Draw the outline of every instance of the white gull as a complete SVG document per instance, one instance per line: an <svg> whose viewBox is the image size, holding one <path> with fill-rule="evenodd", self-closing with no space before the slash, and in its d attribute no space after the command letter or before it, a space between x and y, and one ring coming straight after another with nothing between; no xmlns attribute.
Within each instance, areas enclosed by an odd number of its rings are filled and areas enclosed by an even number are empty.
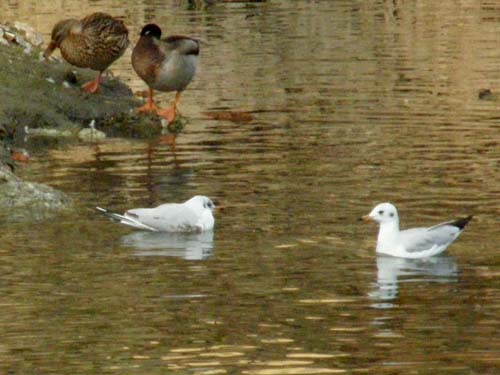
<svg viewBox="0 0 500 375"><path fill-rule="evenodd" d="M444 252L449 245L458 237L472 217L470 216L452 221L445 222L426 228L414 228L400 231L399 226L399 219L396 207L390 203L380 203L367 215L362 218L366 220L372 220L380 224L376 249L377 253L385 254L398 257L415 259L433 256Z"/></svg>
<svg viewBox="0 0 500 375"><path fill-rule="evenodd" d="M97 210L119 223L140 229L158 232L200 232L212 230L215 222L213 212L215 205L208 197L197 195L182 203L167 203L154 208L137 208L128 210L122 215L97 206Z"/></svg>

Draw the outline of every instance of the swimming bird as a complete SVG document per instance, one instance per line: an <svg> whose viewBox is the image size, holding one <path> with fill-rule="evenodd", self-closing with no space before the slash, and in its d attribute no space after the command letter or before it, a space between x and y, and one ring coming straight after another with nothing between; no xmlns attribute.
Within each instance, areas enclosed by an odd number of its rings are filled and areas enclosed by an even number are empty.
<svg viewBox="0 0 500 375"><path fill-rule="evenodd" d="M215 222L213 212L215 206L211 199L205 196L197 195L182 203L167 203L154 208L137 208L126 211L123 215L116 213L100 207L95 207L98 211L118 222L135 228L157 232L200 232L212 230Z"/></svg>
<svg viewBox="0 0 500 375"><path fill-rule="evenodd" d="M48 46L44 52L44 57L48 58L56 48L60 49L62 57L69 63L78 67L87 68L98 71L96 79L87 83L82 86L83 91L90 93L98 92L100 83L102 79L102 74L108 67L124 53L129 44L128 34L128 30L123 22L106 13L96 12L80 20L74 19L68 19L60 21L54 25L51 36L51 40Z"/></svg>
<svg viewBox="0 0 500 375"><path fill-rule="evenodd" d="M161 39L162 32L159 26L155 24L148 24L143 27L138 41L132 52L132 66L141 79L145 81L149 88L148 93L148 102L137 110L141 112L153 111L171 123L175 120L177 108L181 94L195 76L199 52L199 41L189 37L176 35ZM153 89L166 92L176 91L175 99L171 107L161 110L155 105L153 98Z"/></svg>
<svg viewBox="0 0 500 375"><path fill-rule="evenodd" d="M390 203L380 203L367 215L363 216L363 220L371 220L380 223L376 249L377 253L385 254L405 258L410 258L415 259L433 256L444 252L449 245L457 238L467 224L472 219L472 215L452 221L445 222L426 228L416 228L400 231L399 226L399 219L396 207Z"/></svg>

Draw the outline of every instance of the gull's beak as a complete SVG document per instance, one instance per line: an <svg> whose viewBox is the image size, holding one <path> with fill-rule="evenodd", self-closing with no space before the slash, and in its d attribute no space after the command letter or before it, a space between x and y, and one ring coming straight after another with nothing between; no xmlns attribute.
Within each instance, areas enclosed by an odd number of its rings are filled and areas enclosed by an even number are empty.
<svg viewBox="0 0 500 375"><path fill-rule="evenodd" d="M366 222L370 222L373 221L372 217L369 215L365 215L361 217L361 220Z"/></svg>

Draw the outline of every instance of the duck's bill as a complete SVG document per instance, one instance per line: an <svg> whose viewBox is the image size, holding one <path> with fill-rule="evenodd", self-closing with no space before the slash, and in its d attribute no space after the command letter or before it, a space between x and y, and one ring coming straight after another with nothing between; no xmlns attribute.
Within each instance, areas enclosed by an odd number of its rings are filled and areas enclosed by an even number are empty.
<svg viewBox="0 0 500 375"><path fill-rule="evenodd" d="M362 221L369 222L373 221L372 217L368 215L365 215L360 218Z"/></svg>

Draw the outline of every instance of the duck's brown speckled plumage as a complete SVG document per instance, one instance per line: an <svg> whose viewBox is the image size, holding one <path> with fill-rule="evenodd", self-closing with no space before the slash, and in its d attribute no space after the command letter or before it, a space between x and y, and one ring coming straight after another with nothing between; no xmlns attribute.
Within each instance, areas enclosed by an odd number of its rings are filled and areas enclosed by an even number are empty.
<svg viewBox="0 0 500 375"><path fill-rule="evenodd" d="M117 59L123 54L129 44L128 35L128 31L123 22L114 18L109 14L97 12L90 15L81 20L69 19L58 22L53 28L51 42L45 54L48 55L56 48L60 48L61 54L66 61L73 65L84 68L88 68L102 72Z"/></svg>

